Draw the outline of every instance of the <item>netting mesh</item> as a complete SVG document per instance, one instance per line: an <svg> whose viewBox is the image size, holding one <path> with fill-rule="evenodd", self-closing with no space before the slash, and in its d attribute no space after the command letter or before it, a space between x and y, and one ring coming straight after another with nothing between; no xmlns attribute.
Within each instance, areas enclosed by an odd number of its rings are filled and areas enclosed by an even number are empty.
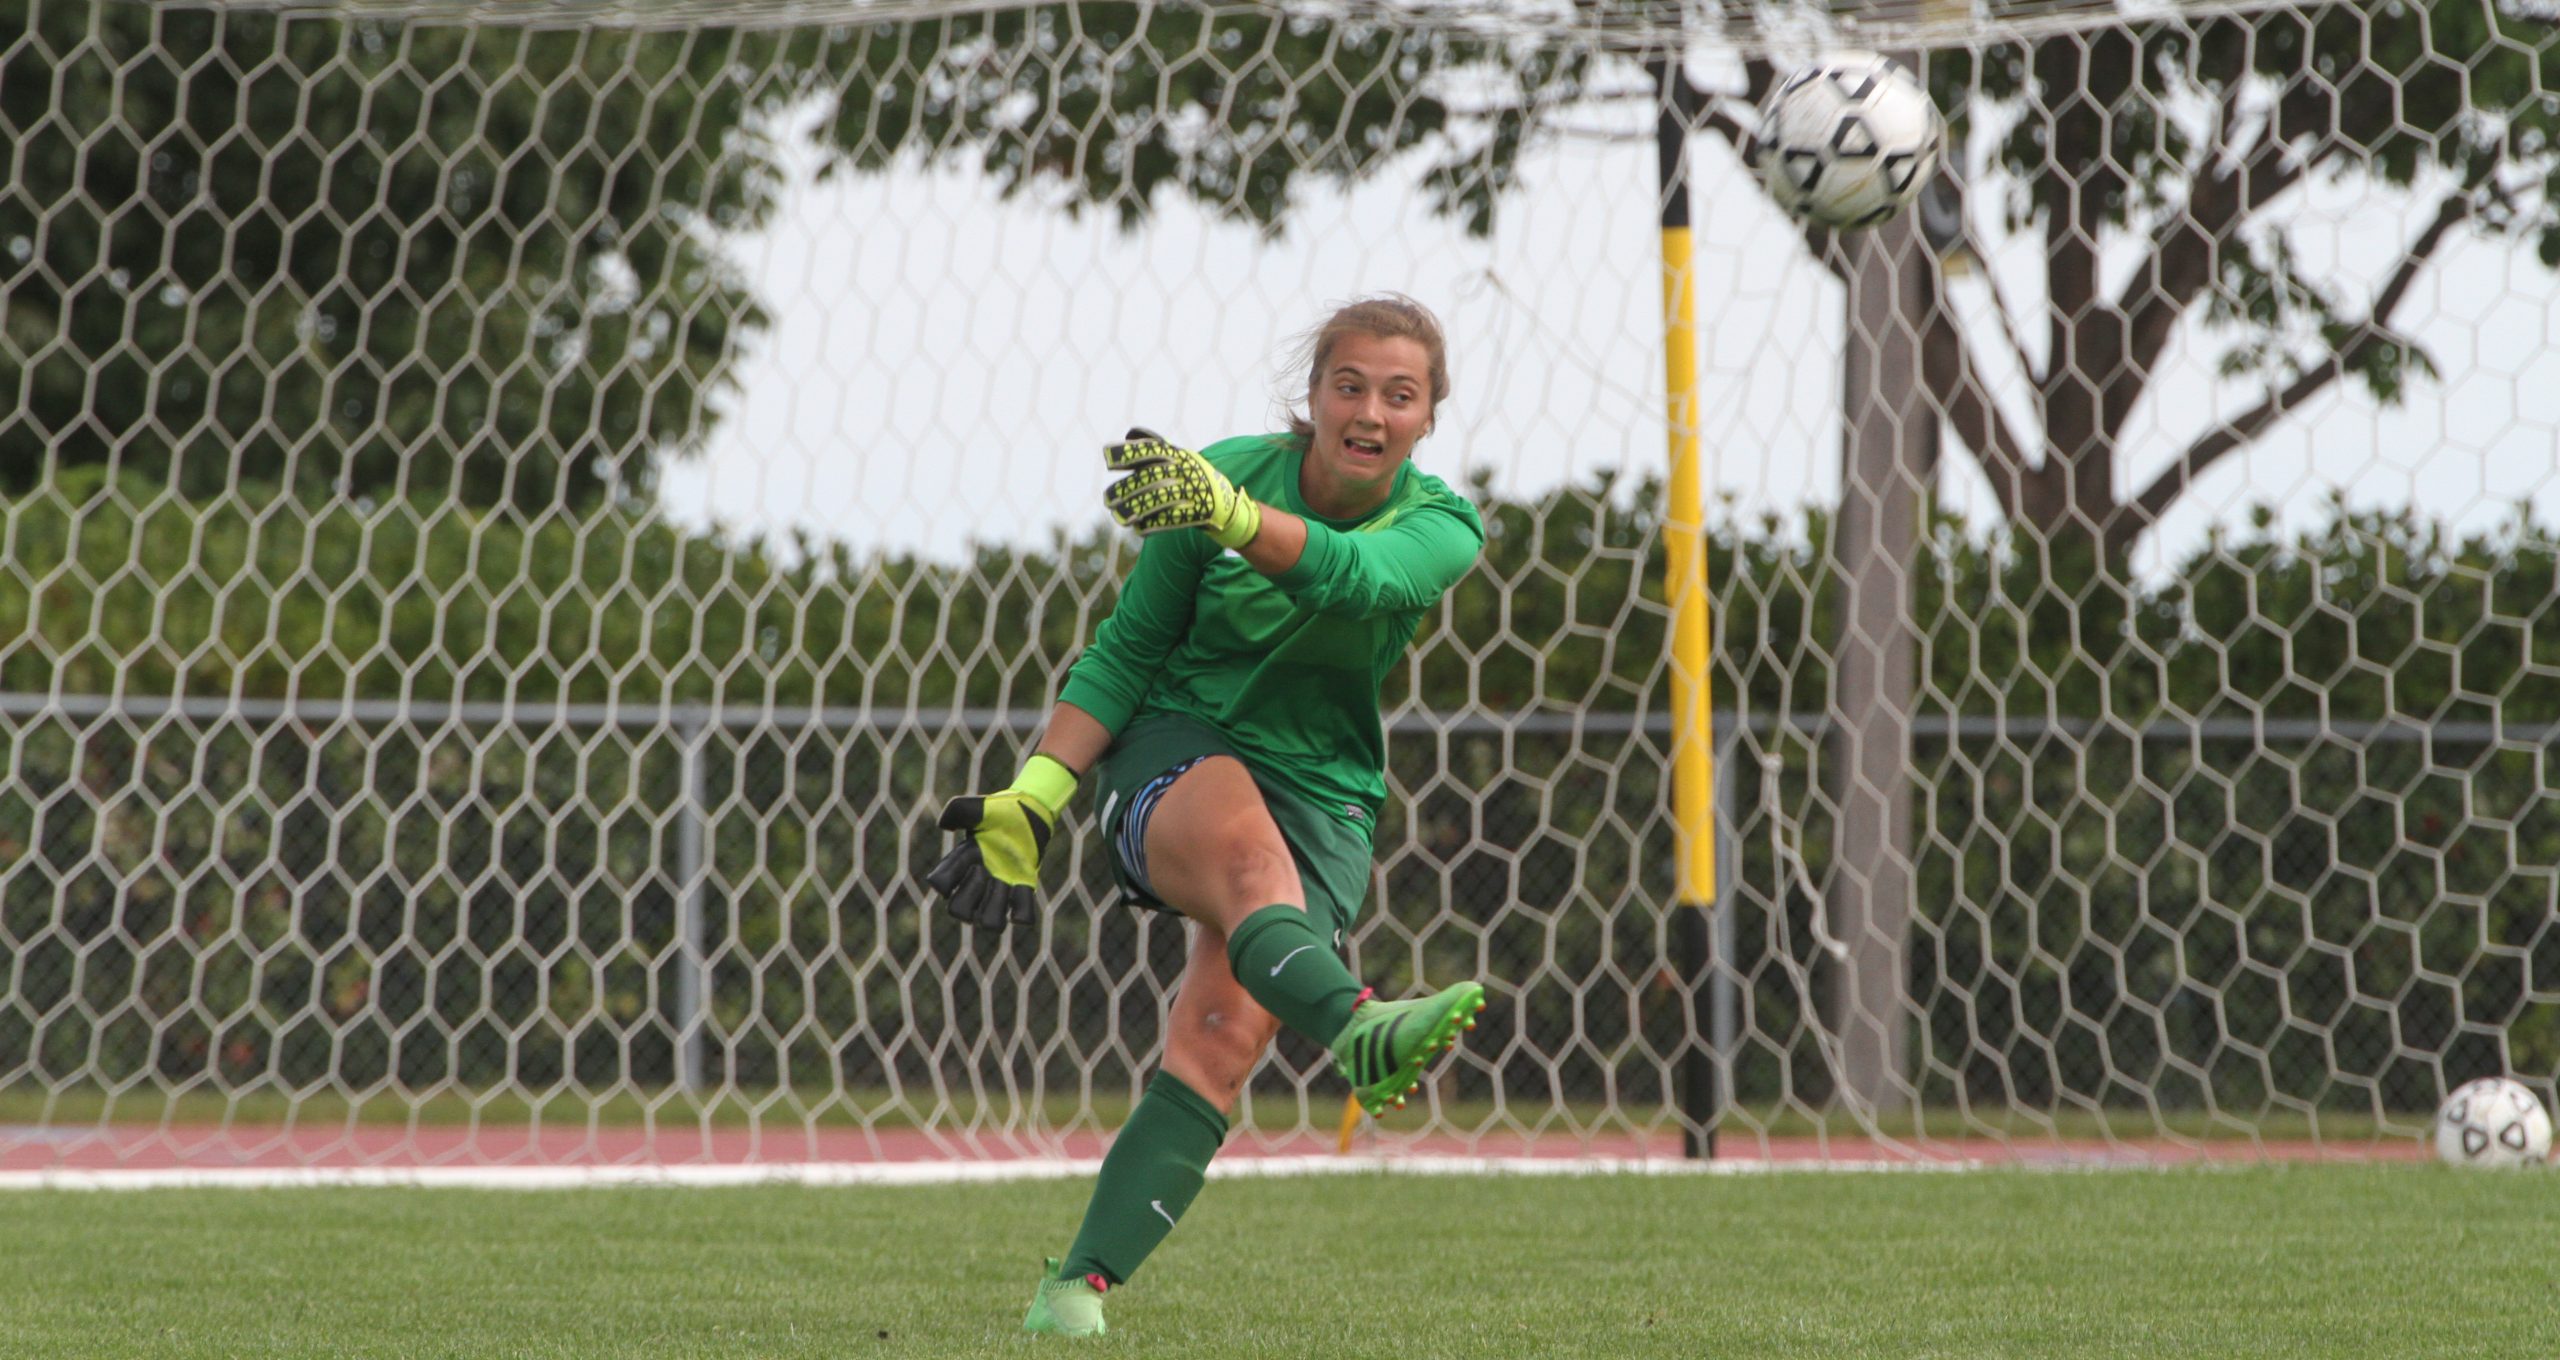
<svg viewBox="0 0 2560 1360"><path fill-rule="evenodd" d="M2560 1076L2559 536L2552 531L2560 41L2534 6L2470 2L1944 16L1889 31L1950 113L1960 174L1911 217L1859 238L1806 234L1766 206L1733 145L1787 50L1840 18L1586 8L1572 22L1381 9L606 7L565 29L499 5L198 8L30 0L0 18L0 860L0 1163L977 1154L1090 1145L1153 1067L1180 927L1113 907L1096 846L1053 853L1049 922L992 945L922 909L941 799L1009 776L1134 553L1095 513L1100 442L1135 420L1197 442L1271 425L1283 337L1355 291L1411 290L1450 321L1458 393L1419 457L1485 506L1486 559L1427 623L1390 695L1390 804L1357 967L1381 992L1479 974L1496 1004L1411 1120L1366 1136L1498 1151L1672 1153L1705 1117L1726 1151L2247 1140L2363 1147L2417 1131L2442 1091L2483 1072ZM1708 473L1720 862L1709 964L1686 957L1670 805L1655 127L1664 92L1641 49L1687 35ZM1252 1084L1243 1142L1332 1147L1340 1093L1312 1049L1290 1038ZM1683 1062L1703 1051L1714 1089L1683 1100Z"/></svg>

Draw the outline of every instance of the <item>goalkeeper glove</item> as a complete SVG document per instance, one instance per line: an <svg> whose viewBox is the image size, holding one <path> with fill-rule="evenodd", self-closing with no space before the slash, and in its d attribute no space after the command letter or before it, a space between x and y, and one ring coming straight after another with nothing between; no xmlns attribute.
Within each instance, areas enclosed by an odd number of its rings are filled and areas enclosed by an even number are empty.
<svg viewBox="0 0 2560 1360"><path fill-rule="evenodd" d="M1011 786L999 793L955 798L940 812L939 828L959 833L959 841L927 874L926 881L955 918L983 930L1001 930L1010 922L1029 924L1035 921L1039 864L1064 804L1074 791L1077 776L1062 763L1047 755L1034 755Z"/></svg>
<svg viewBox="0 0 2560 1360"><path fill-rule="evenodd" d="M1173 445L1147 429L1132 428L1124 441L1106 446L1106 466L1112 472L1129 474L1105 490L1104 505L1119 523L1142 535L1198 526L1223 548L1241 548L1252 540L1261 528L1262 508L1199 454Z"/></svg>

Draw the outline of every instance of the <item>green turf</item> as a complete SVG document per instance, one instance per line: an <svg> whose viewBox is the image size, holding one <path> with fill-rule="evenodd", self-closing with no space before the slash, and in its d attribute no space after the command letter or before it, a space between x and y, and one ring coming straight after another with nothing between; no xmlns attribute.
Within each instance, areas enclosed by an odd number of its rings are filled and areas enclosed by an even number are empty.
<svg viewBox="0 0 2560 1360"><path fill-rule="evenodd" d="M1718 1178L1477 1179L1367 1176L1213 1182L1177 1238L1112 1304L1106 1353L1167 1356L1622 1357L2524 1356L2549 1354L2560 1327L2560 1174L2468 1175L2429 1165L2043 1174L1791 1174ZM0 1348L10 1356L511 1357L1025 1356L1062 1347L1014 1335L1040 1254L1066 1243L1085 1190L1077 1183L904 1189L617 1190L515 1194L439 1190L0 1193Z"/></svg>

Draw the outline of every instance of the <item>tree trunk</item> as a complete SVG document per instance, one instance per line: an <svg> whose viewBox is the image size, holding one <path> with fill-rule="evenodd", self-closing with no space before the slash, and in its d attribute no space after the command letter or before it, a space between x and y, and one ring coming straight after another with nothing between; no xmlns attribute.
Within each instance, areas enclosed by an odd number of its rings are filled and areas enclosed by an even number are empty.
<svg viewBox="0 0 2560 1360"><path fill-rule="evenodd" d="M1909 760L1916 675L1909 600L1922 494L1934 472L1939 419L1925 400L1920 374L1920 339L1934 295L1933 264L1910 213L1840 241L1849 258L1843 400L1842 497L1833 546L1846 595L1835 653L1833 795L1839 814L1824 907L1832 936L1844 947L1825 995L1824 1022L1838 1043L1835 1098L1870 1112L1917 1095L1909 1073L1908 1038L1914 1013L1906 992L1907 937L1913 901Z"/></svg>

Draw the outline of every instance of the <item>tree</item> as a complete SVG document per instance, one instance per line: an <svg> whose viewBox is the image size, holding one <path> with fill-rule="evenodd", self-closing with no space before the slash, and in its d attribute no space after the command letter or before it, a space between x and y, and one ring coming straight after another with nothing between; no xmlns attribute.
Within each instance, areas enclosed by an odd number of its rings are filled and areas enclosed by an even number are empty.
<svg viewBox="0 0 2560 1360"><path fill-rule="evenodd" d="M250 479L375 498L438 491L475 505L581 503L650 487L657 452L700 435L708 398L762 312L713 248L713 232L753 225L769 207L777 180L754 114L781 95L778 38L713 30L670 33L406 24L149 5L0 1L0 392L0 492L27 490L52 467L109 466L198 497Z"/></svg>
<svg viewBox="0 0 2560 1360"><path fill-rule="evenodd" d="M1967 334L1944 305L1928 313L1926 383L1958 441L1979 463L2010 522L2050 545L2087 540L2098 567L2118 575L2129 549L2209 468L2339 382L2351 378L2386 405L2435 366L2414 340L2394 328L2401 303L2456 229L2531 238L2544 265L2560 265L2560 42L2529 0L2363 1L2144 23L1945 52L1931 63L1932 82L1960 132L1994 146L2009 231L2040 238L2045 286L2041 304L2008 305L1997 337ZM2343 180L2433 203L2425 224L2364 287L2305 272L2291 227L2269 211L2291 190ZM2200 320L2232 333L2222 372L2260 387L2260 400L2239 415L2197 431L2157 467L2140 468L2125 435L2181 328ZM1989 397L1980 356L1983 344L2003 345L2033 385L2040 428L2023 427ZM2129 246L2139 258L2110 288L2104 261Z"/></svg>
<svg viewBox="0 0 2560 1360"><path fill-rule="evenodd" d="M1008 193L1054 192L1068 213L1105 205L1127 226L1143 220L1164 188L1187 194L1216 214L1279 230L1305 177L1351 183L1420 148L1438 157L1426 177L1436 205L1479 233L1489 230L1499 196L1514 186L1518 156L1556 113L1589 94L1607 69L1591 48L1353 17L1112 0L1101 3L1053 4L851 29L827 41L815 63L837 95L823 134L846 169L877 172L918 153L934 164L973 164Z"/></svg>

